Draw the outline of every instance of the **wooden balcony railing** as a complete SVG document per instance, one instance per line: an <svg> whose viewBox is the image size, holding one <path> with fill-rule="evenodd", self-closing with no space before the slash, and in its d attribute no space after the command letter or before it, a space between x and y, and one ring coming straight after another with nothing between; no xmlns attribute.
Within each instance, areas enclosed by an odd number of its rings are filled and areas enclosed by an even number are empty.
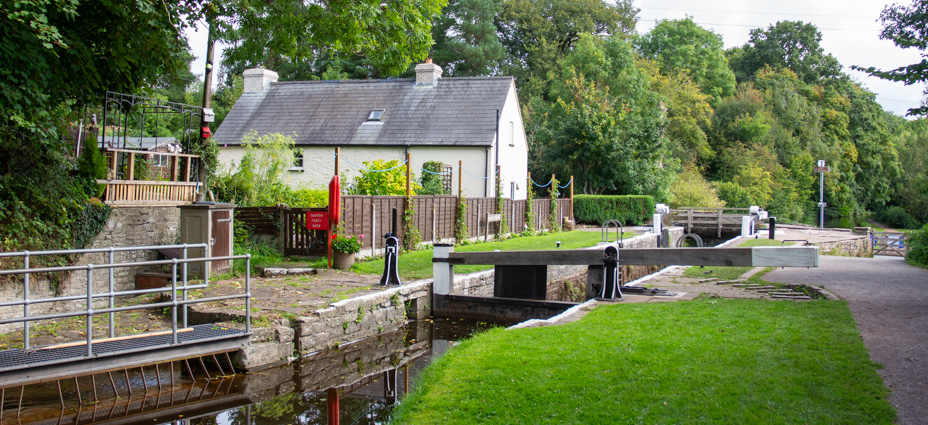
<svg viewBox="0 0 928 425"><path fill-rule="evenodd" d="M114 207L125 206L166 206L192 203L195 199L198 182L192 181L191 166L194 162L199 160L199 156L188 154L119 149L106 149L105 153L107 157L108 179L96 181L106 186L103 197L105 203ZM148 176L137 176L136 157L148 155L157 156L164 160L154 164L148 164ZM139 181L139 177L147 179ZM152 179L153 174L156 179Z"/></svg>

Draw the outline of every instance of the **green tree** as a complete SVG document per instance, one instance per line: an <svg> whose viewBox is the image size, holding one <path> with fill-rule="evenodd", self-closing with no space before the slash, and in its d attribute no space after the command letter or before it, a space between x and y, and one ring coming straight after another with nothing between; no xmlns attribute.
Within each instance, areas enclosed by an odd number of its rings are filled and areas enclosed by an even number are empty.
<svg viewBox="0 0 928 425"><path fill-rule="evenodd" d="M905 171L893 180L892 202L905 208L907 212L923 223L928 222L928 119L924 118L912 121L907 121L897 117L893 126L897 135L900 168Z"/></svg>
<svg viewBox="0 0 928 425"><path fill-rule="evenodd" d="M632 194L651 195L658 199L667 199L671 174L668 168L663 167L661 161L664 151L662 134L663 122L659 95L649 89L648 76L635 66L635 56L629 43L617 35L603 41L591 36L583 36L561 65L560 76L552 87L549 97L554 100L543 125L545 129L538 141L541 164L545 169L560 175L574 175L581 192L587 194Z"/></svg>
<svg viewBox="0 0 928 425"><path fill-rule="evenodd" d="M448 6L443 9L442 15L433 22L432 36L435 42L432 51L434 61L443 67L445 74L451 76L483 76L495 74L506 56L506 51L499 39L494 19L503 10L498 0L450 0Z"/></svg>
<svg viewBox="0 0 928 425"><path fill-rule="evenodd" d="M730 68L723 49L723 44L721 36L696 24L691 17L679 20L662 20L648 33L635 39L636 46L641 56L658 62L662 75L670 75L676 72L685 72L700 88L702 92L717 99L734 94L736 82L734 74Z"/></svg>
<svg viewBox="0 0 928 425"><path fill-rule="evenodd" d="M634 31L637 11L630 0L620 0L613 2L601 0L504 0L502 12L497 23L500 32L499 39L509 52L501 73L515 77L524 103L535 96L546 96L552 79L558 74L557 69L560 59L567 55L582 35L607 36L615 34L631 35Z"/></svg>
<svg viewBox="0 0 928 425"><path fill-rule="evenodd" d="M74 152L68 136L69 123L77 121L78 109L92 102L104 90L135 93L142 88L163 84L168 78L178 75L186 65L186 44L180 34L202 5L196 0L164 3L156 0L117 0L105 2L82 0L23 0L0 2L0 101L0 243L4 250L54 248L67 248L81 238L61 237L80 230L82 217L92 210L86 203L88 195L96 192L95 183L87 177L71 178L66 171L72 168L67 152Z"/></svg>
<svg viewBox="0 0 928 425"><path fill-rule="evenodd" d="M650 74L651 89L663 96L662 106L665 111L666 127L664 133L669 153L683 164L704 164L713 154L705 129L710 128L713 109L709 103L710 97L702 92L685 73L672 70L668 75L661 74L653 61L639 60L636 65Z"/></svg>
<svg viewBox="0 0 928 425"><path fill-rule="evenodd" d="M920 51L923 58L921 62L888 70L882 70L871 67L861 69L875 76L892 81L902 81L907 85L928 82L928 54L924 53L928 47L928 0L914 0L910 6L895 4L886 7L882 12L880 18L884 26L879 38L886 40L891 40L899 47L905 49L914 48ZM920 107L909 109L907 115L914 116L923 116L928 115L928 98L924 98ZM928 87L923 93L928 97Z"/></svg>
<svg viewBox="0 0 928 425"><path fill-rule="evenodd" d="M725 206L725 202L721 201L715 188L694 168L687 168L678 174L670 188L671 198L670 205L674 208L693 207L716 208L721 208Z"/></svg>
<svg viewBox="0 0 928 425"><path fill-rule="evenodd" d="M242 160L236 167L234 163L232 169L221 171L213 186L219 199L242 206L270 206L290 197L290 189L284 179L284 175L293 162L294 138L278 133L259 135L254 130L243 136L242 143L245 151Z"/></svg>
<svg viewBox="0 0 928 425"><path fill-rule="evenodd" d="M225 52L227 62L231 64L244 64L249 67L261 64L268 68L278 69L285 64L302 71L283 74L289 77L312 72L312 64L322 51L334 52L345 57L360 55L377 65L379 70L388 75L396 75L405 71L411 63L425 58L432 43L431 22L440 12L447 0L395 0L387 4L377 1L306 2L299 0L233 0L217 8L216 17L218 39L231 45Z"/></svg>
<svg viewBox="0 0 928 425"><path fill-rule="evenodd" d="M750 39L744 46L729 51L730 65L739 81L748 81L767 64L775 69L780 68L787 68L796 73L799 79L807 83L816 83L824 79L837 78L841 73L841 66L831 54L826 54L820 45L821 34L814 25L796 21L780 21L764 29L758 28L750 30Z"/></svg>

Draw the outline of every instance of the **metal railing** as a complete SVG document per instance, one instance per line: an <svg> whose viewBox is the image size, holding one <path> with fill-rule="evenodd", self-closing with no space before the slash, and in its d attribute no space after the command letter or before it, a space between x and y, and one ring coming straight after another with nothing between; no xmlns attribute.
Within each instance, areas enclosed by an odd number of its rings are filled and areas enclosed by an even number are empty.
<svg viewBox="0 0 928 425"><path fill-rule="evenodd" d="M22 300L0 302L0 307L23 307L23 317L0 319L0 324L23 323L24 349L30 349L30 322L86 316L86 331L87 357L93 356L93 330L92 317L107 314L109 318L109 338L115 338L115 313L124 311L171 307L172 345L178 345L178 311L181 310L183 327L188 328L187 305L192 304L238 299L245 299L245 334L251 333L250 254L229 256L188 258L188 249L207 249L206 244L171 245L93 249L0 253L0 258L23 257L23 269L0 270L0 275L23 275L24 295ZM208 279L192 286L188 281L188 263L244 259L246 263L244 294L227 295L188 300L189 290L208 288ZM30 299L30 275L40 273L86 271L86 294L46 298ZM135 290L115 291L114 269L158 265L171 265L171 283L169 287ZM46 255L83 254L89 253L109 253L109 264L30 268L29 261L31 257ZM183 249L183 258L120 263L114 262L114 253L119 252L156 250L160 249ZM39 315L30 315L30 305L85 300L85 310ZM139 304L117 307L114 298L121 296L135 296L168 291L172 294L169 301ZM108 288L107 292L93 293L93 270L108 269ZM94 298L109 298L108 308L93 309ZM182 299L177 299L180 290Z"/></svg>

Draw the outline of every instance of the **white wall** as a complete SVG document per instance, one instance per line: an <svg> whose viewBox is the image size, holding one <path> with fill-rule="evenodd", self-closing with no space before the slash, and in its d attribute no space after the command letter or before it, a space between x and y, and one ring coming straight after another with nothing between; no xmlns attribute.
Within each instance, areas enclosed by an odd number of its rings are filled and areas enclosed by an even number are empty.
<svg viewBox="0 0 928 425"><path fill-rule="evenodd" d="M493 158L487 159L487 147L409 147L413 173L417 180L422 174L421 166L428 161L439 161L452 167L452 194L457 194L458 178L462 173L463 194L467 197L493 196L494 183L487 185L487 179L480 178L488 175L487 168L488 164L492 164ZM335 171L335 147L297 147L302 150L304 157L303 171L291 171L285 176L292 187L306 186L316 188L326 188ZM350 183L360 174L358 168L364 166L363 161L372 161L377 159L405 161L406 147L341 147L340 152L341 157L340 166L341 174ZM219 160L226 168L239 164L244 154L244 149L240 147L225 147L220 149ZM464 173L459 172L458 167L459 161L463 162ZM504 196L508 196L508 185L503 192ZM490 157L494 153L490 150Z"/></svg>
<svg viewBox="0 0 928 425"><path fill-rule="evenodd" d="M504 109L500 112L499 132L498 161L501 168L501 190L503 197L507 198L511 196L511 182L515 182L517 186L514 199L526 199L527 161L528 151L524 128L514 83L510 87ZM495 171L496 159L496 145L491 152L491 160ZM489 196L495 196L495 181L489 191Z"/></svg>

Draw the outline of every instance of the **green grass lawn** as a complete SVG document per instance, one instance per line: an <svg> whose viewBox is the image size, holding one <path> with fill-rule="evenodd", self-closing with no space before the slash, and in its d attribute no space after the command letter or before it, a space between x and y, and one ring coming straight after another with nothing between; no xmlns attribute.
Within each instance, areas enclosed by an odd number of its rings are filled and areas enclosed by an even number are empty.
<svg viewBox="0 0 928 425"><path fill-rule="evenodd" d="M566 232L527 237L518 237L501 241L497 241L460 246L453 248L457 252L491 251L495 250L510 251L543 250L556 249L556 241L561 241L561 249L573 249L593 246L601 240L601 232L579 231ZM432 248L409 252L401 252L398 262L398 270L401 277L407 279L415 279L430 278L432 274ZM377 258L369 260L357 262L350 270L364 274L382 274L384 269L384 258ZM492 266L473 266L455 266L455 274L465 274L494 268ZM634 237L634 234L626 234L627 237Z"/></svg>
<svg viewBox="0 0 928 425"><path fill-rule="evenodd" d="M667 303L619 304L599 307L581 321L559 326L514 330L494 329L462 342L425 369L414 389L394 411L393 424L719 424L893 424L895 412L887 400L888 393L868 356L845 302L821 301L800 303L726 299Z"/></svg>
<svg viewBox="0 0 928 425"><path fill-rule="evenodd" d="M687 277L700 279L713 278L717 278L720 280L732 280L737 279L742 275L752 269L752 267L734 267L712 266L701 267L697 266L691 266L684 271L683 275ZM778 246L791 246L793 242L788 242L784 244L780 241L759 238L757 239L748 239L737 246L739 247Z"/></svg>

